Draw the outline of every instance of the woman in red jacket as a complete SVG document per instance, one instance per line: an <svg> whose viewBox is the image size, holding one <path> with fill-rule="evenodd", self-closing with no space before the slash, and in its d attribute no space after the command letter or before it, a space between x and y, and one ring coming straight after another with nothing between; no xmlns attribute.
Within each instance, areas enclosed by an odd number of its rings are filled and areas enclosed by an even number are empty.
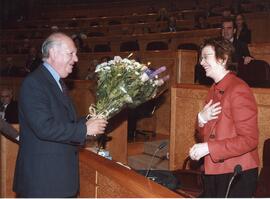
<svg viewBox="0 0 270 199"><path fill-rule="evenodd" d="M225 197L230 179L232 178L236 165L241 165L242 172L236 176L232 184L228 197L252 197L255 191L258 173L259 159L257 145L258 147L258 137L259 133L257 119L257 106L251 90L247 84L236 76L229 68L233 51L233 47L229 41L222 39L207 39L202 46L200 65L201 63L208 77L212 78L215 82L210 89L206 100L206 104L202 110L198 113L198 129L203 140L203 143L196 144L191 148L189 152L191 159L198 160L204 157L204 167L205 171L204 182L204 196L209 198L214 197Z"/></svg>

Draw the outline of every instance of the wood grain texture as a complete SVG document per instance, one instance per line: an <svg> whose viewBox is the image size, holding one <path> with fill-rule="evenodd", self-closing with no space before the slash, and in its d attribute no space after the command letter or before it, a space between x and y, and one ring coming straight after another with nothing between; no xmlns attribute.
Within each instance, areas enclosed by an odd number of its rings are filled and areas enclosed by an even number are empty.
<svg viewBox="0 0 270 199"><path fill-rule="evenodd" d="M164 197L169 198L178 198L182 196L150 180L141 175L118 164L114 162L97 155L89 151L83 150L80 154L80 165L87 165L83 168L92 168L90 169L82 170L82 172L92 172L92 170L96 170L96 184L97 188L96 197L125 197L123 198L132 197L139 198L143 197L148 198L160 198Z"/></svg>

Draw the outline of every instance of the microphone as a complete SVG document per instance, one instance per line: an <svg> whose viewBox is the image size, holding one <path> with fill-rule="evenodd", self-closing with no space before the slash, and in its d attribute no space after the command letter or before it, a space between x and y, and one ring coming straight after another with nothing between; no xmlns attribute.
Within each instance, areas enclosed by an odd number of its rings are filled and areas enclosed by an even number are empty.
<svg viewBox="0 0 270 199"><path fill-rule="evenodd" d="M234 172L232 177L230 181L229 180L229 185L228 185L226 193L225 198L227 198L231 187L231 185L235 177L242 172L242 166L238 164L238 166L237 164L234 168Z"/></svg>
<svg viewBox="0 0 270 199"><path fill-rule="evenodd" d="M152 156L149 166L145 175L145 177L148 177L149 173L151 169L153 160L157 152L164 148L167 144L167 142L162 142L157 148Z"/></svg>

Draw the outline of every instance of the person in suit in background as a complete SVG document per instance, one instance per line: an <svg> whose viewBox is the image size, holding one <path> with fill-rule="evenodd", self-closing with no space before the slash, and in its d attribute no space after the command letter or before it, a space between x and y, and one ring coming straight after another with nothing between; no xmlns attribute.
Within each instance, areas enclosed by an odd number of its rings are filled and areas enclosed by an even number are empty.
<svg viewBox="0 0 270 199"><path fill-rule="evenodd" d="M255 99L249 86L242 80L237 77L234 73L230 71L229 67L232 62L233 47L230 41L222 39L207 39L202 46L201 57L200 62L206 72L206 75L215 81L209 91L204 108L198 114L198 128L203 142L193 145L189 152L191 159L196 160L204 158L204 197L211 198L217 197L221 198L225 197L229 182L233 175L235 166L240 164L243 171L237 177L232 185L228 197L240 198L244 197L251 198L255 192L258 174L259 159L258 152L258 139L259 135L258 124L257 107Z"/></svg>
<svg viewBox="0 0 270 199"><path fill-rule="evenodd" d="M78 119L75 112L74 106L67 92L67 88L63 82L62 78L66 78L72 71L74 64L78 61L77 50L73 41L70 37L63 33L53 33L43 43L42 48L43 64L25 78L21 86L19 101L20 142L15 171L13 189L19 197L76 197L79 190L79 171L78 146L83 145L87 135L103 134L107 125L107 121L103 119L97 119L91 118L87 122L85 118Z"/></svg>
<svg viewBox="0 0 270 199"><path fill-rule="evenodd" d="M8 123L4 120L0 118L0 130L1 134L2 134L7 137L11 139L14 142L18 142L19 140L19 135L18 131L14 128Z"/></svg>
<svg viewBox="0 0 270 199"><path fill-rule="evenodd" d="M5 88L1 90L0 96L0 100L1 104L0 111L1 112L2 118L6 120L6 122L11 123L18 123L18 106L17 101L13 100L13 94L12 90L8 88Z"/></svg>
<svg viewBox="0 0 270 199"><path fill-rule="evenodd" d="M248 48L247 43L244 42L236 39L235 38L234 36L236 32L236 26L233 19L231 18L225 18L222 24L222 37L225 39L229 40L233 45L235 49L235 51L232 58L233 60L233 62L240 63L249 64L253 59L250 55L249 49Z"/></svg>

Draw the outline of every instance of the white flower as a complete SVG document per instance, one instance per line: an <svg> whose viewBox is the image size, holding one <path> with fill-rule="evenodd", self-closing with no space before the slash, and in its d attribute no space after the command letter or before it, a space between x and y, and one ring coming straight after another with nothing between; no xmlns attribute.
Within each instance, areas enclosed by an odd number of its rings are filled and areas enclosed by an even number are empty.
<svg viewBox="0 0 270 199"><path fill-rule="evenodd" d="M128 59L124 58L123 61L124 63L131 64L131 61Z"/></svg>
<svg viewBox="0 0 270 199"><path fill-rule="evenodd" d="M163 79L157 79L159 80L155 80L154 83L155 85L160 86L164 84L164 83Z"/></svg>
<svg viewBox="0 0 270 199"><path fill-rule="evenodd" d="M142 65L141 70L142 71L144 71L148 69L148 67L144 65Z"/></svg>
<svg viewBox="0 0 270 199"><path fill-rule="evenodd" d="M134 67L133 65L132 65L127 65L127 69L132 69L133 71Z"/></svg>
<svg viewBox="0 0 270 199"><path fill-rule="evenodd" d="M133 102L132 98L128 95L125 96L125 101L129 103L133 103Z"/></svg>
<svg viewBox="0 0 270 199"><path fill-rule="evenodd" d="M119 62L123 59L119 56L115 56L114 59L115 62Z"/></svg>
<svg viewBox="0 0 270 199"><path fill-rule="evenodd" d="M128 92L125 90L126 89L121 86L119 87L121 91L122 90L125 94L126 93Z"/></svg>
<svg viewBox="0 0 270 199"><path fill-rule="evenodd" d="M145 73L143 73L140 78L141 78L142 83L143 82L147 82L145 81L149 80L149 78L147 74Z"/></svg>
<svg viewBox="0 0 270 199"><path fill-rule="evenodd" d="M108 65L112 65L115 64L114 60L110 60L108 63Z"/></svg>

